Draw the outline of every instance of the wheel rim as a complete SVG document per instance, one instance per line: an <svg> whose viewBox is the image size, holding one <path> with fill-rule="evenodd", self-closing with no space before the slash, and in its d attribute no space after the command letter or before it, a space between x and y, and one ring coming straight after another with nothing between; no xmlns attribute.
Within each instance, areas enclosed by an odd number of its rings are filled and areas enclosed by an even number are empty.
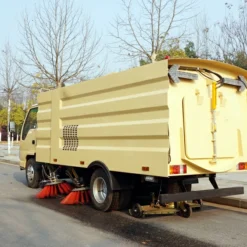
<svg viewBox="0 0 247 247"><path fill-rule="evenodd" d="M27 177L29 182L32 182L34 178L34 170L32 165L29 165L27 169Z"/></svg>
<svg viewBox="0 0 247 247"><path fill-rule="evenodd" d="M105 180L101 177L97 177L99 178L96 178L93 184L93 193L94 197L98 204L99 203L104 203L105 200L107 196L107 186Z"/></svg>

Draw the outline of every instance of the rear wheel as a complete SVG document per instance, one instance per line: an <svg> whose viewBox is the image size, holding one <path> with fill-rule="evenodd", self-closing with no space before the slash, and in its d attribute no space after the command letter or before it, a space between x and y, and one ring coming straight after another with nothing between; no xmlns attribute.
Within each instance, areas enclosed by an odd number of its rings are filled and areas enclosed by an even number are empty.
<svg viewBox="0 0 247 247"><path fill-rule="evenodd" d="M178 183L176 183L168 185L167 191L172 194L173 193L181 193L182 191ZM200 199L196 199L198 200L193 200L192 202L197 204L199 205L198 207L194 207L193 210L201 210L203 206L203 201ZM192 189L192 184L186 184L185 186L186 192L190 192ZM188 213L188 209L185 214Z"/></svg>
<svg viewBox="0 0 247 247"><path fill-rule="evenodd" d="M114 200L111 206L111 209L114 210L122 210L130 207L132 196L132 190L123 190L115 192L114 193Z"/></svg>
<svg viewBox="0 0 247 247"><path fill-rule="evenodd" d="M34 158L29 158L26 165L26 179L28 187L33 188L37 188L39 187L39 183L41 179L41 170L37 163L36 163Z"/></svg>
<svg viewBox="0 0 247 247"><path fill-rule="evenodd" d="M119 205L119 209L125 209L130 207L132 198L132 190L122 190L124 191L120 191L120 198Z"/></svg>
<svg viewBox="0 0 247 247"><path fill-rule="evenodd" d="M171 193L171 194L175 193L179 193L182 192L182 191L178 183L172 183L174 184L169 184L167 187L167 193ZM192 187L192 185L190 184L186 184L185 187L186 191L189 192L191 191Z"/></svg>
<svg viewBox="0 0 247 247"><path fill-rule="evenodd" d="M98 169L96 170L95 170L91 178L90 185L90 193L93 205L96 209L106 212L107 211L109 211L114 208L115 209L119 203L119 192L116 192L112 191L109 178L108 176L103 169Z"/></svg>

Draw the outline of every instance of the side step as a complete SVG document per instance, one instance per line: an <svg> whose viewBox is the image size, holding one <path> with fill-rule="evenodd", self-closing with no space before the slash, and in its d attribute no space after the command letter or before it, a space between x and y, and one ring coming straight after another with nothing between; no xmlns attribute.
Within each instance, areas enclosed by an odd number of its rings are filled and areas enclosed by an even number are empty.
<svg viewBox="0 0 247 247"><path fill-rule="evenodd" d="M230 188L215 189L205 190L195 191L178 193L170 194L161 194L159 198L159 200L161 204L165 204L173 202L185 201L190 200L202 199L216 197L221 197L235 195L240 194L244 194L244 187L232 187Z"/></svg>

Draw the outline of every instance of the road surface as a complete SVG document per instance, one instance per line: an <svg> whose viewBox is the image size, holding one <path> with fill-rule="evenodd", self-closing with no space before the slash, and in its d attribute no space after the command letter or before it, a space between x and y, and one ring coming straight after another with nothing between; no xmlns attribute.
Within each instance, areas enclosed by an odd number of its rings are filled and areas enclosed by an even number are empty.
<svg viewBox="0 0 247 247"><path fill-rule="evenodd" d="M127 211L105 213L97 211L90 207L85 205L75 206L61 205L59 199L47 199L39 200L34 197L38 190L27 188L25 180L25 175L24 171L20 171L18 166L4 164L0 162L0 247L27 247L54 247L71 246L75 247L88 246L97 246L101 247L108 246L191 246L196 246L200 247L207 246L247 246L247 235L246 231L247 223L247 210L239 210L231 208L224 208L214 205L206 205L202 211L193 213L191 218L187 219L177 216L164 216L148 217L144 219L136 219L128 215Z"/></svg>

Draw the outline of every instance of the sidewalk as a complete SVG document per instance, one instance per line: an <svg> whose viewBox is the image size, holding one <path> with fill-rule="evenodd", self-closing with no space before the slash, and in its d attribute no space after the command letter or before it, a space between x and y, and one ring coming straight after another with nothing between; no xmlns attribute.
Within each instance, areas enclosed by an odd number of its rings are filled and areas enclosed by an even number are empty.
<svg viewBox="0 0 247 247"><path fill-rule="evenodd" d="M236 187L244 187L244 194L218 198L211 198L203 200L206 201L224 205L247 209L247 172L243 172L239 173L227 173L217 174L216 179L219 188ZM193 190L204 190L211 189L213 188L208 178L200 178L198 184L193 185Z"/></svg>
<svg viewBox="0 0 247 247"><path fill-rule="evenodd" d="M237 173L217 174L216 180L219 187L219 188L236 187L243 186L244 188L244 192L246 192L242 195L237 195L229 197L215 198L211 198L204 201L206 201L225 205L247 209L247 171L245 172ZM1 144L0 142L0 161L3 162L19 165L19 145L14 145L11 149L11 153L12 154L8 155L7 150L7 145L5 144ZM201 178L200 180L199 178L199 183L192 186L193 190L204 190L211 189L213 188L208 178ZM1 170L1 165L0 168Z"/></svg>
<svg viewBox="0 0 247 247"><path fill-rule="evenodd" d="M6 143L0 143L0 161L8 163L10 163L14 164L19 165L19 145L14 145L11 149L10 155L8 155L8 147Z"/></svg>

